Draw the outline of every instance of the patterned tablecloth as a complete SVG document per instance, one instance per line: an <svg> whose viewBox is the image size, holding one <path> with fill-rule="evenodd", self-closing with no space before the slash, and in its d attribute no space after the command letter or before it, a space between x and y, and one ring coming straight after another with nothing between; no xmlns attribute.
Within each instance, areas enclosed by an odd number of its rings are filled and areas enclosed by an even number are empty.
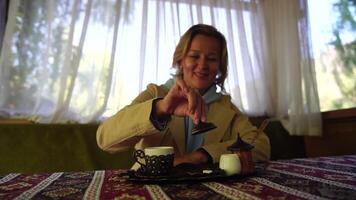
<svg viewBox="0 0 356 200"><path fill-rule="evenodd" d="M255 175L243 178L229 178L213 182L160 184L138 184L129 181L120 175L126 170L86 171L88 172L68 172L33 174L20 174L16 173L4 175L0 175L0 199L120 199L187 199L191 200L196 199L202 200L215 199L335 199L356 199L356 155L350 155L346 156L313 158L272 161L268 163L258 163L256 168L257 172Z"/></svg>

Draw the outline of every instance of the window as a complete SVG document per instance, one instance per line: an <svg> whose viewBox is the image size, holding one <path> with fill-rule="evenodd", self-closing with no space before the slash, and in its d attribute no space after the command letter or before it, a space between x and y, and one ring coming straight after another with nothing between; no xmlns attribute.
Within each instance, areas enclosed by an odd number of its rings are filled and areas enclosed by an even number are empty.
<svg viewBox="0 0 356 200"><path fill-rule="evenodd" d="M5 27L7 18L7 8L8 0L4 1L0 1L0 53L1 51L1 43L2 45L3 36L5 31Z"/></svg>
<svg viewBox="0 0 356 200"><path fill-rule="evenodd" d="M317 79L321 111L336 110L356 107L356 20L356 2L353 0L331 0L325 1L309 0L309 10L311 34Z"/></svg>
<svg viewBox="0 0 356 200"><path fill-rule="evenodd" d="M239 102L239 106L246 107L245 111L265 113L262 109L249 111L257 106L251 106L251 102L246 99L247 93L251 95L249 88L251 84L243 84L249 80L252 73L257 76L257 60L252 52L254 48L250 17L250 12L257 9L256 1L177 1L156 0L144 1L118 1L114 0L72 1L61 0L53 1L43 1L39 0L27 1L12 1L9 12L13 17L9 17L6 41L7 49L0 57L0 66L4 68L4 73L0 73L0 116L21 118L29 116L33 119L42 123L75 121L84 122L92 121L115 114L118 110L130 103L145 87L149 83L163 84L175 70L171 70L171 64L173 52L181 34L193 24L200 23L213 24L227 37L229 48L236 51L230 51L229 63L244 69L236 69L232 67L230 71L244 71L245 75L241 73L234 77L231 72L225 87L228 91L237 90L237 84L241 88L241 92L232 93ZM247 64L239 63L251 53L248 62L250 70L245 69ZM240 43L245 43L245 56L239 48Z"/></svg>

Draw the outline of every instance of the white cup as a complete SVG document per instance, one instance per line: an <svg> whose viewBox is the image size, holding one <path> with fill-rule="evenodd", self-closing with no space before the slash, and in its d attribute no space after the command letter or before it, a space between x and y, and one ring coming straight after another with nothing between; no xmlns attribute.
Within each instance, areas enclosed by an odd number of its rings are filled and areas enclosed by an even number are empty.
<svg viewBox="0 0 356 200"><path fill-rule="evenodd" d="M138 162L141 166L139 170L141 171L139 172L149 175L164 175L169 173L173 167L174 157L174 148L170 146L159 146L155 147L148 147L143 150L136 150L134 153L134 157L137 163ZM144 163L142 162L144 159Z"/></svg>
<svg viewBox="0 0 356 200"><path fill-rule="evenodd" d="M174 152L174 150L172 146L157 146L155 147L146 147L144 150L145 155L148 156L155 156L164 155L173 154Z"/></svg>
<svg viewBox="0 0 356 200"><path fill-rule="evenodd" d="M225 171L228 176L241 173L241 163L239 158L237 154L222 154L220 157L220 159L219 168Z"/></svg>

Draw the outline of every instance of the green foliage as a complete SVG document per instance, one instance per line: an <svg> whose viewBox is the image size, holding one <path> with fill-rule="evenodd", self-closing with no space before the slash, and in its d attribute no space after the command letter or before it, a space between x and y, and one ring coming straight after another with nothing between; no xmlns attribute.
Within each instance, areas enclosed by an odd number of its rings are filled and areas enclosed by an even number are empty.
<svg viewBox="0 0 356 200"><path fill-rule="evenodd" d="M73 84L72 80L62 80L60 78L64 68L73 66L73 61L76 56L81 55L77 46L69 41L71 24L74 19L76 29L80 29L83 17L88 5L86 2L80 1L78 6L74 5L75 1L61 0L52 1L32 0L21 0L19 7L13 10L16 14L14 34L12 36L10 54L7 60L9 64L6 66L9 79L8 85L9 91L4 107L21 109L26 108L34 108L36 104L37 99L41 98L52 99L57 99L60 89L62 83L67 84ZM90 10L90 21L94 23L112 24L115 19L115 15L104 15L106 9L122 9L129 1L122 1L106 0L104 1L95 1ZM68 63L64 63L67 55L70 55ZM52 91L41 95L41 91ZM23 99L31 99L24 103ZM76 18L73 17L73 13L77 14ZM68 49L71 53L65 54ZM71 66L65 66L66 64Z"/></svg>
<svg viewBox="0 0 356 200"><path fill-rule="evenodd" d="M356 15L356 0L341 0L334 4L333 6L335 10L338 14L338 17L334 27L333 28L333 34L335 39L329 43L333 45L338 55L335 65L333 65L334 69L334 77L337 84L344 97L347 98L342 101L334 102L335 107L343 107L343 103L347 104L352 101L355 106L356 102L356 39L350 42L342 41L341 35L346 32L356 34L356 23L355 19Z"/></svg>

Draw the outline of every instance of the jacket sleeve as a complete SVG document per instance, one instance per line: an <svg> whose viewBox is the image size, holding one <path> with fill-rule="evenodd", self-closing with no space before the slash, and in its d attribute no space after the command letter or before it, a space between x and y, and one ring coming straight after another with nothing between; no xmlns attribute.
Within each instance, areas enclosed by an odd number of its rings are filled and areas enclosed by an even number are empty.
<svg viewBox="0 0 356 200"><path fill-rule="evenodd" d="M226 149L227 147L234 143L237 138L238 133L242 139L246 142L251 144L255 147L252 150L252 157L254 161L266 161L270 159L270 143L268 138L266 134L261 131L259 132L256 127L251 124L247 116L240 112L237 108L232 105L232 109L235 111L235 115L231 120L229 128L225 131L224 135L221 140L214 143L206 144L202 147L210 154L214 162L218 162L221 154L228 153L232 153Z"/></svg>
<svg viewBox="0 0 356 200"><path fill-rule="evenodd" d="M163 93L159 91L158 87L156 85L150 84L145 91L140 94L131 104L127 106L122 109L117 113L100 124L99 128L98 128L96 137L98 146L105 151L112 152L123 151L129 148L134 146L142 137L157 133L159 132L150 121L150 117L152 108L152 103L154 99L160 96L163 96Z"/></svg>
<svg viewBox="0 0 356 200"><path fill-rule="evenodd" d="M268 136L262 131L257 130L257 128L251 124L249 120L246 116L241 113L240 113L235 122L232 130L235 132L239 133L241 138L246 142L254 146L252 150L252 157L254 161L268 161L270 158L270 144Z"/></svg>

